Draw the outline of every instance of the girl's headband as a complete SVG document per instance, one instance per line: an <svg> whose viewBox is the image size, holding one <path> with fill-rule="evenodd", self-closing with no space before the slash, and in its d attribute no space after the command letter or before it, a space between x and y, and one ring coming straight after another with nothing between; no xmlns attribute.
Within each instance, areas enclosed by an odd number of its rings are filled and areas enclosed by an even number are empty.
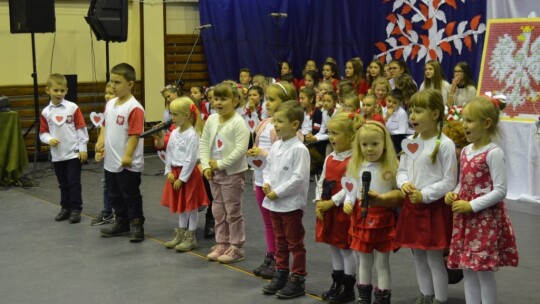
<svg viewBox="0 0 540 304"><path fill-rule="evenodd" d="M286 89L280 82L278 82L274 83L279 86L285 94L285 95L287 98L288 100L289 96L289 95Z"/></svg>

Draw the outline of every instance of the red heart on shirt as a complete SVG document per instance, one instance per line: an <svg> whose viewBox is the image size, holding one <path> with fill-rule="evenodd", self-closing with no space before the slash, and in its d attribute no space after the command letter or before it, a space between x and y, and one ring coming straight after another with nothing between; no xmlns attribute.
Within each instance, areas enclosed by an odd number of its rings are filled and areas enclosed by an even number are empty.
<svg viewBox="0 0 540 304"><path fill-rule="evenodd" d="M249 119L248 124L251 129L254 128L255 124L255 121L254 120L250 120Z"/></svg>
<svg viewBox="0 0 540 304"><path fill-rule="evenodd" d="M256 159L251 162L257 167L260 167L263 163L263 161L259 159Z"/></svg>
<svg viewBox="0 0 540 304"><path fill-rule="evenodd" d="M349 182L346 182L345 185L346 189L350 192L352 192L354 188L354 184Z"/></svg>
<svg viewBox="0 0 540 304"><path fill-rule="evenodd" d="M223 146L223 142L219 139L217 141L217 147L220 148Z"/></svg>
<svg viewBox="0 0 540 304"><path fill-rule="evenodd" d="M61 122L64 118L63 116L57 116L55 117L57 121L57 122Z"/></svg>
<svg viewBox="0 0 540 304"><path fill-rule="evenodd" d="M418 150L419 146L418 143L411 143L407 145L408 150L412 153L414 153Z"/></svg>

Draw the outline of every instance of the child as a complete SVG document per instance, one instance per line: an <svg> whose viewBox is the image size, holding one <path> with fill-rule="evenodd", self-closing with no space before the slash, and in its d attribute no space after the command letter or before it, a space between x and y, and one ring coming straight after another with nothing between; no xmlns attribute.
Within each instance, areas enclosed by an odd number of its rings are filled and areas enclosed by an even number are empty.
<svg viewBox="0 0 540 304"><path fill-rule="evenodd" d="M379 77L384 77L384 69L383 65L381 61L377 59L373 59L375 60L371 61L368 67L367 79L368 85L371 89L371 87L375 79ZM369 92L372 93L374 92Z"/></svg>
<svg viewBox="0 0 540 304"><path fill-rule="evenodd" d="M310 153L311 161L311 166L310 173L319 173L322 169L326 147L326 142L315 142L316 136L321 128L323 120L323 112L315 106L316 94L314 90L308 87L304 87L300 91L299 97L300 101L300 105L304 108L305 113L301 131L304 136L305 143L308 144L308 149ZM310 138L311 142L306 138Z"/></svg>
<svg viewBox="0 0 540 304"><path fill-rule="evenodd" d="M273 144L268 155L267 164L264 170L264 184L262 189L266 196L263 202L263 207L270 210L273 228L276 238L276 270L272 281L262 288L264 294L275 294L280 298L287 299L305 295L306 253L303 240L305 233L302 223L302 219L306 203L309 184L309 153L306 147L298 138L296 134L302 124L304 115L303 111L296 101L291 100L280 105L274 113L274 128L276 133L281 139ZM292 267L289 266L289 256L292 252L293 258ZM289 269L291 273L288 281Z"/></svg>
<svg viewBox="0 0 540 304"><path fill-rule="evenodd" d="M200 152L200 158L204 177L209 180L214 200L212 204L212 210L215 220L215 234L216 244L207 256L208 260L224 263L233 263L244 259L244 251L243 246L245 239L244 219L241 208L242 202L242 196L245 180L244 173L247 169L246 155L249 139L249 133L244 120L234 109L239 106L240 98L237 87L229 83L223 83L216 86L214 90L214 107L217 113L210 116L206 123L201 137Z"/></svg>
<svg viewBox="0 0 540 304"><path fill-rule="evenodd" d="M363 63L359 57L355 57L347 61L345 67L345 75L346 79L351 80L356 93L359 99L363 99L363 97L367 94L368 90L368 84L364 78Z"/></svg>
<svg viewBox="0 0 540 304"><path fill-rule="evenodd" d="M462 107L469 101L476 96L476 89L468 63L464 61L460 61L462 62L458 62L454 68L454 74L448 96L448 108L454 105Z"/></svg>
<svg viewBox="0 0 540 304"><path fill-rule="evenodd" d="M167 122L171 120L169 112L169 106L170 102L171 102L179 97L178 94L178 90L176 86L172 85L166 85L161 91L161 93L165 100L165 107L163 117L163 122Z"/></svg>
<svg viewBox="0 0 540 304"><path fill-rule="evenodd" d="M401 157L396 179L398 187L407 196L401 210L396 229L396 247L403 247L412 248L413 252L418 283L422 294L417 299L417 303L445 303L447 299L448 283L448 277L443 260L443 250L449 247L452 224L452 215L449 206L444 203L444 195L455 187L456 181L456 160L454 143L442 133L442 129L444 118L444 103L440 92L433 89L426 89L413 95L410 102L410 121L415 131L410 144L402 144L402 148L415 147L407 150Z"/></svg>
<svg viewBox="0 0 540 304"><path fill-rule="evenodd" d="M261 119L262 109L262 105L264 97L264 93L262 88L258 86L253 86L248 89L248 101L246 107L246 116L251 118L255 120L257 125Z"/></svg>
<svg viewBox="0 0 540 304"><path fill-rule="evenodd" d="M139 187L141 182L141 175L144 166L143 149L143 140L139 140L139 135L144 131L144 109L131 93L136 79L135 71L133 67L125 62L113 67L111 71L111 82L117 97L107 102L105 112L105 119L96 146L96 161L100 161L104 157L105 176L111 202L116 214L116 218L112 226L100 230L102 237L111 237L123 235L129 231L129 242L140 242L144 240L144 227L143 202Z"/></svg>
<svg viewBox="0 0 540 304"><path fill-rule="evenodd" d="M398 162L389 133L383 125L375 121L370 121L362 125L356 134L351 161L350 160L347 175L357 180L358 188L358 197L351 197L347 195L343 209L345 213L352 214L349 234L352 240L350 247L359 253L358 284L359 297L357 303L371 303L372 293L372 271L374 266L377 273L378 282L374 293L375 299L374 303L390 303L391 291L391 283L389 257L391 252L394 248L393 243L395 236L396 213L392 207L400 206L405 196L396 188L395 179ZM362 177L365 172L371 172L371 178L367 215L363 216L362 212L367 212L360 207L362 196Z"/></svg>
<svg viewBox="0 0 540 304"><path fill-rule="evenodd" d="M376 96L377 102L380 106L381 108L385 108L386 106L386 98L388 95L391 89L390 88L390 84L387 79L383 78L384 77L380 77L376 79L375 79L372 85L372 91L375 96Z"/></svg>
<svg viewBox="0 0 540 304"><path fill-rule="evenodd" d="M318 133L314 135L307 135L305 139L306 143L320 143L326 145L325 153L320 155L321 156L316 156L316 159L322 159L331 152L331 146L327 144L328 142L328 133L327 124L330 119L337 111L336 107L338 102L338 95L333 91L328 91L322 96L323 112L323 116L322 120L321 127Z"/></svg>
<svg viewBox="0 0 540 304"><path fill-rule="evenodd" d="M87 143L89 139L84 118L79 107L74 103L64 99L68 91L66 78L60 74L51 74L47 81L46 92L50 98L50 104L44 108L40 117L40 124L39 137L42 142L50 145L50 153L61 193L60 203L61 209L54 221L69 220L70 223L77 223L81 222L82 200L81 173L82 164L87 160Z"/></svg>
<svg viewBox="0 0 540 304"><path fill-rule="evenodd" d="M199 135L202 131L203 125L199 112L195 104L187 97L182 97L171 102L170 107L172 121L177 127L172 131L167 145L166 154L165 175L167 179L165 183L161 200L161 205L168 207L172 213L179 213L179 228L174 229L174 239L163 244L168 248L173 248L177 251L185 252L194 249L197 245L195 234L198 222L198 208L208 205L208 198L203 183L201 174L198 167Z"/></svg>
<svg viewBox="0 0 540 304"><path fill-rule="evenodd" d="M247 151L247 155L253 157L267 157L271 146L274 142L278 140L276 133L274 129L273 118L276 108L296 94L294 88L290 83L284 82L282 83L278 82L267 87L267 99L266 106L269 117L261 122L258 126L255 132L256 134L254 147ZM266 244L266 251L263 263L252 272L256 275L268 279L273 278L276 264L274 257L276 251L275 236L272 226L270 211L262 206L265 195L262 189L264 182L262 170L254 170L253 175L253 181L256 200L260 210L264 225Z"/></svg>
<svg viewBox="0 0 540 304"><path fill-rule="evenodd" d="M247 89L250 85L252 80L251 71L249 68L241 68L239 72L239 82L241 86L246 88Z"/></svg>
<svg viewBox="0 0 540 304"><path fill-rule="evenodd" d="M302 74L304 78L298 81L298 85L297 89L299 90L305 86L307 86L306 82L307 82L306 76L309 71L310 76L312 79L317 81L313 87L314 88L316 88L319 79L318 74L318 70L317 65L315 60L312 59L308 59L310 60L307 60L304 68L302 72Z"/></svg>
<svg viewBox="0 0 540 304"><path fill-rule="evenodd" d="M360 102L357 94L350 94L343 97L343 109L345 112L359 114L360 104Z"/></svg>
<svg viewBox="0 0 540 304"><path fill-rule="evenodd" d="M322 97L328 92L333 92L333 89L332 82L328 81L320 81L318 87L316 101L316 107L322 110L323 110L323 106Z"/></svg>
<svg viewBox="0 0 540 304"><path fill-rule="evenodd" d="M373 120L378 121L385 125L384 117L380 114L382 113L380 105L378 104L376 100L376 96L372 94L369 94L363 99L362 104L362 109L363 115L365 120Z"/></svg>
<svg viewBox="0 0 540 304"><path fill-rule="evenodd" d="M214 86L207 88L205 96L206 94L208 102L206 105L209 115L217 113L213 107L214 97Z"/></svg>
<svg viewBox="0 0 540 304"><path fill-rule="evenodd" d="M413 79L410 75L406 74L402 74L402 75L395 79L395 88L400 90L403 96L403 100L402 105L404 109L408 114L408 109L409 101L411 98L418 90L417 86Z"/></svg>
<svg viewBox="0 0 540 304"><path fill-rule="evenodd" d="M332 83L332 88L335 93L337 90L337 85L339 81L341 78L338 67L337 66L334 62L328 62L328 61L323 64L322 70L322 74L323 78L322 81L327 81Z"/></svg>
<svg viewBox="0 0 540 304"><path fill-rule="evenodd" d="M334 150L325 160L320 179L318 181L315 195L317 220L316 225L316 241L328 244L330 248L333 271L332 276L333 282L329 290L321 295L321 299L334 303L344 303L355 299L354 291L356 267L356 257L350 246L348 233L350 222L350 216L346 215L341 207L345 199L345 193L341 185L341 179L345 174L351 155L351 143L354 138L356 121L361 120L360 116L353 113L340 112L333 116L328 123L329 140Z"/></svg>
<svg viewBox="0 0 540 304"><path fill-rule="evenodd" d="M108 195L108 191L107 186L105 180L105 174L102 178L103 190L103 207L99 214L91 221L91 225L94 226L106 224L110 224L114 219L114 215L111 203ZM106 102L115 97L116 97L110 82L107 82L105 90L104 98Z"/></svg>
<svg viewBox="0 0 540 304"><path fill-rule="evenodd" d="M190 96L199 110L203 121L206 121L209 115L210 115L207 106L208 101L205 98L204 91L202 87L200 86L192 86L190 89Z"/></svg>
<svg viewBox="0 0 540 304"><path fill-rule="evenodd" d="M447 105L448 103L447 101L450 90L450 84L444 79L446 79L442 70L442 68L439 62L435 60L431 60L425 63L425 76L424 81L421 85L419 89L420 91L427 88L431 88L439 91L441 94L445 103L443 104Z"/></svg>
<svg viewBox="0 0 540 304"><path fill-rule="evenodd" d="M284 81L287 79L289 79L287 81L293 84L297 89L298 85L298 81L293 75L293 71L291 66L289 62L285 61L283 61L282 63L281 61L280 79Z"/></svg>
<svg viewBox="0 0 540 304"><path fill-rule="evenodd" d="M384 116L385 123L390 135L397 155L401 152L401 141L409 135L415 133L409 128L407 112L400 106L403 101L403 97L399 89L393 89L387 97L386 108L386 112Z"/></svg>
<svg viewBox="0 0 540 304"><path fill-rule="evenodd" d="M495 272L501 266L517 266L519 257L516 246L514 232L503 202L507 190L503 150L491 141L492 136L496 134L500 113L504 106L501 101L484 97L476 97L464 106L463 113L463 127L467 140L472 143L465 147L461 154L461 166L459 182L455 190L446 194L445 202L452 207L454 214L454 222L448 262L449 268L462 268L464 276L465 297L466 303L497 303L497 294Z"/></svg>
<svg viewBox="0 0 540 304"><path fill-rule="evenodd" d="M307 71L303 80L304 80L304 83L300 88L306 87L314 89L318 88L319 84L319 79L318 75L316 71Z"/></svg>

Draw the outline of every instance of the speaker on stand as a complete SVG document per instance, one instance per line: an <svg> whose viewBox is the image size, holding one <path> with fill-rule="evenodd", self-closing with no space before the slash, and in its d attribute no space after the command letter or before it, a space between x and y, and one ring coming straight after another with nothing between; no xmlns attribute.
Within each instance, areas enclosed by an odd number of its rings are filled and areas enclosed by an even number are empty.
<svg viewBox="0 0 540 304"><path fill-rule="evenodd" d="M38 91L37 69L35 43L35 33L44 33L55 32L56 26L54 0L9 0L10 24L10 30L12 34L31 33L33 71L32 75L34 88L34 121L30 128L25 131L24 138L34 127L36 136L35 137L33 174L35 179L37 168L37 155L40 150L39 130L40 128L40 117Z"/></svg>

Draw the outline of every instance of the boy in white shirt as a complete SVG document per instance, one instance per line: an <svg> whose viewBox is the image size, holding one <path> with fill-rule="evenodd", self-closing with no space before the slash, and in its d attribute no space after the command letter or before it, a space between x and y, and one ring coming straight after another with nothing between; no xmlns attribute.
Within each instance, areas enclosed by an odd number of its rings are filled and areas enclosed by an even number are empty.
<svg viewBox="0 0 540 304"><path fill-rule="evenodd" d="M276 238L276 269L273 280L263 287L263 294L275 294L280 298L287 299L305 295L306 253L303 240L305 232L302 222L303 215L306 204L309 184L310 158L308 148L297 138L296 134L303 122L304 116L303 110L296 101L287 101L279 106L274 113L274 128L277 135L282 138L273 144L267 158L267 165L263 173L264 182L263 191L266 195L262 206L270 210L273 228ZM292 266L289 277L289 256L291 252L293 256Z"/></svg>

